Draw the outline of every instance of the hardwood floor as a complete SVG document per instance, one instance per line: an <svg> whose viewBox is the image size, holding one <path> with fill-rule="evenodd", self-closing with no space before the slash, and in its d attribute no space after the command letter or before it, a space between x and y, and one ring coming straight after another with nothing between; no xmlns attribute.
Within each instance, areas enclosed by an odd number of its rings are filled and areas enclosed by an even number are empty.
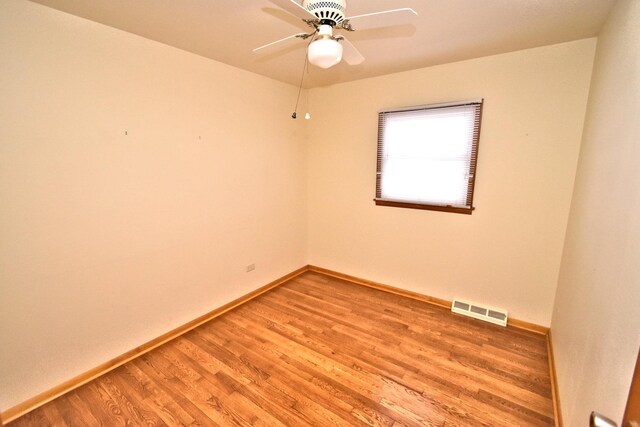
<svg viewBox="0 0 640 427"><path fill-rule="evenodd" d="M237 425L292 426L348 426L352 425L409 426L544 426L554 425L546 341L545 336L509 327L504 328L459 316L437 306L353 284L312 272L308 272L12 422L9 426L155 425L218 426Z"/></svg>

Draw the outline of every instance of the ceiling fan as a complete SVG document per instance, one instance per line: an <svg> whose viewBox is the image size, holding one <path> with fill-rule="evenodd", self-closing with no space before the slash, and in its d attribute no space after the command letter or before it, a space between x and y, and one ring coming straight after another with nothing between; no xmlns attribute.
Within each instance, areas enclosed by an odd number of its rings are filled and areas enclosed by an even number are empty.
<svg viewBox="0 0 640 427"><path fill-rule="evenodd" d="M283 47L285 43L294 41L298 39L306 40L311 38L307 49L309 62L321 68L329 68L339 63L343 59L350 65L357 65L362 63L365 59L359 51L342 35L334 35L334 30L356 31L352 23L359 28L370 28L406 24L416 17L417 13L412 8L402 8L346 17L346 0L303 0L301 5L297 0L269 0L273 3L293 15L299 18L314 30L309 33L298 33L256 48L252 52L262 52L270 49Z"/></svg>

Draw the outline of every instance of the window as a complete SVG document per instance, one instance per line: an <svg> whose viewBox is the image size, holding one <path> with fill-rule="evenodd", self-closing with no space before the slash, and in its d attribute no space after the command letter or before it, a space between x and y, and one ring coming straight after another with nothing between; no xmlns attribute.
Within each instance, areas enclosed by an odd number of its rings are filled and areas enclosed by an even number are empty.
<svg viewBox="0 0 640 427"><path fill-rule="evenodd" d="M469 214L474 210L473 199L482 108L482 99L470 101L414 107L400 110L386 111L379 113L376 192L375 204L379 205L432 210Z"/></svg>

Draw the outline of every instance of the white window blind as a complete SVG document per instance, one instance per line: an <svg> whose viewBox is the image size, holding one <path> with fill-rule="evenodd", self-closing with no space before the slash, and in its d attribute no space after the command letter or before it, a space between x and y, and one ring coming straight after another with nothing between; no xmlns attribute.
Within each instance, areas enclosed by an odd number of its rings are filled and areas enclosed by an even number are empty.
<svg viewBox="0 0 640 427"><path fill-rule="evenodd" d="M443 104L412 109L382 112L379 116L378 160L376 201L399 202L457 208L471 210L479 134L482 101L454 104Z"/></svg>

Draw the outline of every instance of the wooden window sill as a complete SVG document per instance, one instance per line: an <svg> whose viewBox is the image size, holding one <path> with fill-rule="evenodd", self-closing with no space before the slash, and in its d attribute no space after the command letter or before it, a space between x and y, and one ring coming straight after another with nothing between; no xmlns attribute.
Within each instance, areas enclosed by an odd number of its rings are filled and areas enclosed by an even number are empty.
<svg viewBox="0 0 640 427"><path fill-rule="evenodd" d="M374 199L375 204L378 206L397 207L402 208L416 209L437 211L471 215L475 207L466 208L468 207L463 207L436 205L423 204L419 203L404 202L380 199Z"/></svg>

